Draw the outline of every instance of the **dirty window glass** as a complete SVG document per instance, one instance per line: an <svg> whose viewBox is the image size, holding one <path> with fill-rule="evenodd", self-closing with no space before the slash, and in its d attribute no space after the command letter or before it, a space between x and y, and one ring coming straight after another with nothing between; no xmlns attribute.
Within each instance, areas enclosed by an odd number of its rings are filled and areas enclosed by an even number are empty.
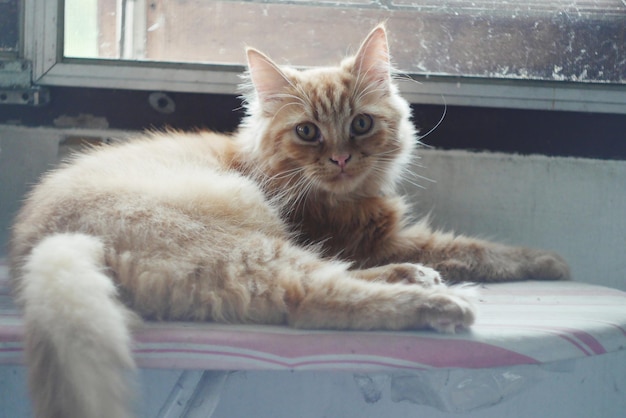
<svg viewBox="0 0 626 418"><path fill-rule="evenodd" d="M19 45L19 0L0 0L0 54L5 53L17 53Z"/></svg>
<svg viewBox="0 0 626 418"><path fill-rule="evenodd" d="M411 74L626 84L626 2L619 0L475 0L394 0L286 1L130 0L65 0L64 57L71 58L217 64L244 64L243 46L250 45L263 50L279 62L305 66L325 65L334 62L356 48L364 35L379 22L387 21L394 62L399 70Z"/></svg>

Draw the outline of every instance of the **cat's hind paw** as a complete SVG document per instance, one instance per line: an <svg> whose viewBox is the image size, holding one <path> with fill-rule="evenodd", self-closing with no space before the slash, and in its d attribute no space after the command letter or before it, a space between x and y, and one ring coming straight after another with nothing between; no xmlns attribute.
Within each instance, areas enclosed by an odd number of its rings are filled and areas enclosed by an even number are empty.
<svg viewBox="0 0 626 418"><path fill-rule="evenodd" d="M553 252L536 250L528 250L531 254L529 257L530 260L529 265L529 277L533 279L546 280L568 280L571 278L570 271L568 264L560 255Z"/></svg>

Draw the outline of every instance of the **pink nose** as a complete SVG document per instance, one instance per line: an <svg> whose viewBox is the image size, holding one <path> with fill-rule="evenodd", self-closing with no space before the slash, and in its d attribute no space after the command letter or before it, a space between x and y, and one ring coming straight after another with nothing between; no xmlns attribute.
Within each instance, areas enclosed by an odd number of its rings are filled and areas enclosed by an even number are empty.
<svg viewBox="0 0 626 418"><path fill-rule="evenodd" d="M335 155L331 156L330 161L335 164L342 168L346 168L345 167L351 158L351 154L345 154L341 155Z"/></svg>

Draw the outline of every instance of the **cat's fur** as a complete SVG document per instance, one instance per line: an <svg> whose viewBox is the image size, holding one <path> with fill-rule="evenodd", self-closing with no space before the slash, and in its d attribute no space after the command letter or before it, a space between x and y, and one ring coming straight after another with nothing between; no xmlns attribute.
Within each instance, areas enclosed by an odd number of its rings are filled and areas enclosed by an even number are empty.
<svg viewBox="0 0 626 418"><path fill-rule="evenodd" d="M426 223L407 224L407 206L394 189L418 141L410 117L410 107L398 94L391 77L385 29L378 26L366 39L355 56L344 60L339 67L301 71L279 67L255 49L248 50L250 87L246 95L247 115L238 132L230 136L213 133L153 133L126 143L96 148L48 174L29 196L16 221L11 244L11 268L25 320L25 347L36 417L123 418L131 415L124 373L133 368L130 328L136 314L147 319L289 324L301 328L368 329L414 329L427 327L449 332L472 324L475 313L463 290L441 283L439 272L447 282L568 278L568 268L559 256L547 252L506 246L430 230Z"/></svg>

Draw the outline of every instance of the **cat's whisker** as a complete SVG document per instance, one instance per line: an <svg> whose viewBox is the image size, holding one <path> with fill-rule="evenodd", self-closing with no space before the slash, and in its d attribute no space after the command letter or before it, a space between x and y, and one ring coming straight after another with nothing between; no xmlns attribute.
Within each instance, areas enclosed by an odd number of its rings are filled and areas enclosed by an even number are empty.
<svg viewBox="0 0 626 418"><path fill-rule="evenodd" d="M418 135L417 138L421 145L428 147L431 147L421 141L428 136L437 129L441 125L447 114L447 102L444 95L441 93L442 104L444 107L443 113L437 123L429 131L422 135L422 134ZM405 73L394 73L391 77L395 80L414 83L414 84L423 85L423 83L418 80L416 80L409 75Z"/></svg>
<svg viewBox="0 0 626 418"><path fill-rule="evenodd" d="M303 199L303 192L306 188L307 183L306 180L301 177L296 180L295 183L286 185L285 190L281 194L281 198L285 204L290 205L295 205L299 201Z"/></svg>
<svg viewBox="0 0 626 418"><path fill-rule="evenodd" d="M313 103L310 98L307 91L305 91L305 89L301 86L299 85L295 87L297 92L299 92L303 101L305 101L308 108L312 108L314 107Z"/></svg>
<svg viewBox="0 0 626 418"><path fill-rule="evenodd" d="M306 204L309 199L309 196L314 189L313 182L309 181L304 183L300 192L300 196L293 202L293 206L294 210L300 208L302 214L304 215L306 212Z"/></svg>
<svg viewBox="0 0 626 418"><path fill-rule="evenodd" d="M436 183L435 180L419 174L412 168L418 167L419 168L423 167L423 166L412 161L407 166L403 167L398 173L402 180L421 188L425 187L417 183L414 179L418 179L432 183ZM394 157L387 155L396 151L394 150L391 150L372 155L377 158L378 162L387 165L394 164L396 161ZM379 166L375 165L375 169L384 173L387 173L387 169Z"/></svg>
<svg viewBox="0 0 626 418"><path fill-rule="evenodd" d="M423 185L416 181L411 180L407 178L402 178L402 180L401 184L405 184L407 183L417 188L424 190L426 190L426 186Z"/></svg>
<svg viewBox="0 0 626 418"><path fill-rule="evenodd" d="M386 181L385 178L389 176L389 167L390 167L397 163L396 159L394 155L398 152L399 148L397 148L371 155L376 158L377 163L373 166L376 173L381 173L380 179ZM424 188L422 186L413 179L423 177L418 174L408 166L403 166L397 173L399 180L407 181L417 187ZM421 180L432 181L425 177ZM412 167L416 167L416 164L411 164Z"/></svg>
<svg viewBox="0 0 626 418"><path fill-rule="evenodd" d="M284 93L280 93L282 94L276 94L271 97L282 100L287 99L294 99L295 101L296 102L290 104L298 104L305 108L308 106L308 102L301 97L293 94Z"/></svg>
<svg viewBox="0 0 626 418"><path fill-rule="evenodd" d="M371 94L384 92L386 90L385 89L378 86L373 85L369 84L366 88L357 88L356 91L358 93L354 99L355 103L358 103L363 100L363 98Z"/></svg>
<svg viewBox="0 0 626 418"><path fill-rule="evenodd" d="M429 178L418 173L415 169L416 168L425 168L423 165L415 163L411 163L407 166L403 167L403 168L400 172L400 174L404 176L409 175L432 183L436 183L437 182L433 179Z"/></svg>
<svg viewBox="0 0 626 418"><path fill-rule="evenodd" d="M425 84L420 81L415 79L408 74L395 71L392 75L392 79L395 81L411 82L412 83L421 85Z"/></svg>
<svg viewBox="0 0 626 418"><path fill-rule="evenodd" d="M299 208L304 213L306 210L306 203L311 192L315 189L313 181L301 176L295 184L291 185L282 193L280 197L282 200L281 205L287 216Z"/></svg>
<svg viewBox="0 0 626 418"><path fill-rule="evenodd" d="M280 187L273 185L269 186L270 189L279 191L273 197L280 202L280 206L289 212L306 200L312 186L311 181L301 174L305 171L305 167L297 167L292 169L280 172L266 178L267 183L278 182L282 183Z"/></svg>
<svg viewBox="0 0 626 418"><path fill-rule="evenodd" d="M272 123L280 113L286 108L290 106L294 106L294 105L303 107L304 109L305 107L306 106L299 102L289 102L291 103L287 103L280 107L275 113L272 118Z"/></svg>
<svg viewBox="0 0 626 418"><path fill-rule="evenodd" d="M432 127L429 131L422 135L418 135L418 140L423 144L422 139L427 137L428 136L433 132L441 125L447 114L447 104L445 101L445 97L444 99L442 95L442 99L444 100L444 107L443 112L439 120L434 127Z"/></svg>
<svg viewBox="0 0 626 418"><path fill-rule="evenodd" d="M280 172L277 173L270 177L269 176L269 180L279 180L287 178L292 177L301 172L304 171L304 167L294 167L294 168Z"/></svg>
<svg viewBox="0 0 626 418"><path fill-rule="evenodd" d="M292 88L297 92L301 95L300 96L296 96L294 95L293 97L297 98L302 102L304 106L309 108L313 107L313 105L307 93L300 84L296 84L295 82L288 78L287 81L291 88Z"/></svg>
<svg viewBox="0 0 626 418"><path fill-rule="evenodd" d="M353 99L355 103L359 103L363 98L370 94L377 92L384 92L385 89L381 88L380 86L369 83L366 77L369 74L373 67L371 66L365 71L362 70L361 66L359 66L358 76L357 77L353 93ZM365 88L362 87L363 84L367 84ZM359 64L362 65L362 63Z"/></svg>
<svg viewBox="0 0 626 418"><path fill-rule="evenodd" d="M385 157L391 155L393 155L399 152L402 152L402 148L398 147L395 147L390 149L376 153L372 154L373 157Z"/></svg>

